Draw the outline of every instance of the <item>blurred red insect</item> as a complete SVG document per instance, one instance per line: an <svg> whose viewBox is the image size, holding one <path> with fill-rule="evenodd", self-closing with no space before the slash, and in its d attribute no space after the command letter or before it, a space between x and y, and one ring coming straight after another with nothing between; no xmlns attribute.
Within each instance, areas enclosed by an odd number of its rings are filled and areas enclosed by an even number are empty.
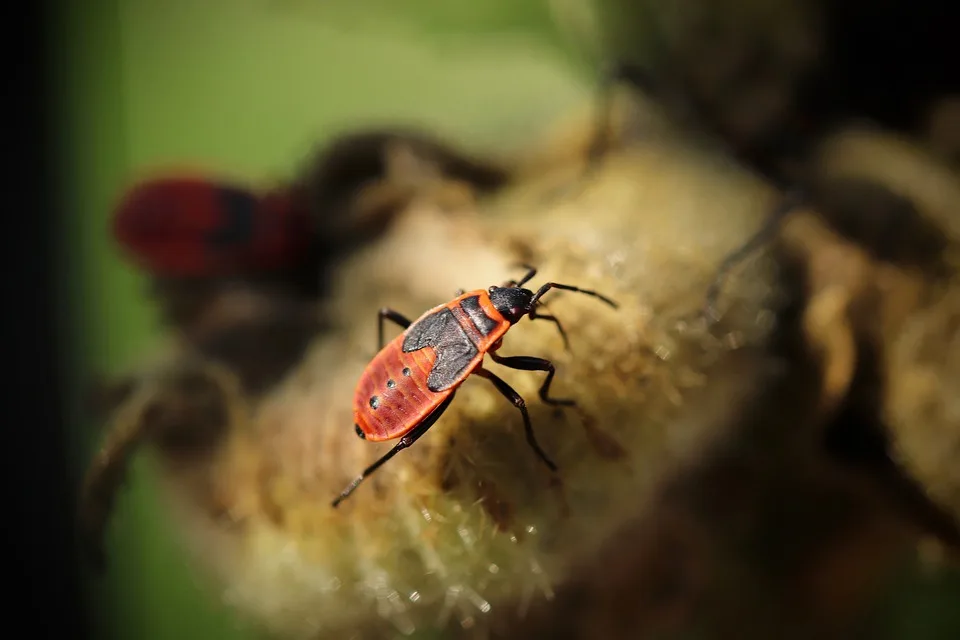
<svg viewBox="0 0 960 640"><path fill-rule="evenodd" d="M173 175L141 181L125 193L114 214L113 232L116 239L134 261L155 276L178 278L212 277L281 270L295 264L309 248L310 226L308 214L285 189L278 189L261 193L223 181L197 175Z"/></svg>

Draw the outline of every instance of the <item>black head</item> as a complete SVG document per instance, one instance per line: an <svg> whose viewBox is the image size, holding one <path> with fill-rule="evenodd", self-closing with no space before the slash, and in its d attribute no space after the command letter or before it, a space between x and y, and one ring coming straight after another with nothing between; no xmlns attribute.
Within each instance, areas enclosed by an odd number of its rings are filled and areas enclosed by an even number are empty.
<svg viewBox="0 0 960 640"><path fill-rule="evenodd" d="M534 293L527 289L515 287L503 287L491 286L488 291L492 303L504 318L511 324L515 323L532 310L533 306Z"/></svg>

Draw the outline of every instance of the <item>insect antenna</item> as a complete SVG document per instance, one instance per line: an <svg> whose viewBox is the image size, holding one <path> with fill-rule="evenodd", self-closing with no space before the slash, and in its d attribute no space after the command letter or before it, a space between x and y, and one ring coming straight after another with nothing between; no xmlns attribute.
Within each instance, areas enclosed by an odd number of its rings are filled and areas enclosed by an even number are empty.
<svg viewBox="0 0 960 640"><path fill-rule="evenodd" d="M615 309L618 309L618 304L611 299L595 291L583 289L575 286L551 282L548 282L541 286L534 295L530 305L534 306L538 304L543 295L552 289L556 289L582 293L599 299Z"/></svg>
<svg viewBox="0 0 960 640"><path fill-rule="evenodd" d="M710 323L717 321L721 317L716 307L723 286L729 273L737 266L742 263L765 243L771 241L777 234L786 215L803 203L804 195L801 191L796 189L786 194L758 231L736 250L725 257L716 271L714 277L707 290L704 303L704 314Z"/></svg>

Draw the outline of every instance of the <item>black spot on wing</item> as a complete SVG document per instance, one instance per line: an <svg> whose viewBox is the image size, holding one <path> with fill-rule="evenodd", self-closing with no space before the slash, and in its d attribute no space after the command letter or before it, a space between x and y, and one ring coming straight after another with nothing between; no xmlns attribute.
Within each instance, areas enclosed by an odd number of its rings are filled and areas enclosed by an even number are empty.
<svg viewBox="0 0 960 640"><path fill-rule="evenodd" d="M406 334L402 347L403 352L410 352L429 347L435 348L437 356L427 380L427 388L434 392L443 391L456 383L478 352L477 348L471 341L450 310L443 309L411 325Z"/></svg>
<svg viewBox="0 0 960 640"><path fill-rule="evenodd" d="M460 306L467 314L482 336L487 336L497 327L498 323L487 315L480 306L479 300L479 296L471 296L464 299L460 302Z"/></svg>

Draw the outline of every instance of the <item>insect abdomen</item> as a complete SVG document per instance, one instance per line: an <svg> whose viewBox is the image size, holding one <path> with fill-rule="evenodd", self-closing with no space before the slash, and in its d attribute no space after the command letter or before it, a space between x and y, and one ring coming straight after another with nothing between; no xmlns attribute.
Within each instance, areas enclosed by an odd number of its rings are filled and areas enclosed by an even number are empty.
<svg viewBox="0 0 960 640"><path fill-rule="evenodd" d="M356 424L368 440L379 441L401 437L416 426L448 397L480 363L485 353L505 332L509 326L495 309L484 291L475 291L459 297L447 305L432 309L420 317L401 335L388 344L369 364L358 385L354 400Z"/></svg>
<svg viewBox="0 0 960 640"><path fill-rule="evenodd" d="M447 392L431 392L425 384L436 359L434 350L428 348L405 354L401 348L403 335L388 344L369 364L356 389L354 401L355 421L369 441L382 441L400 437L414 427L446 398Z"/></svg>

